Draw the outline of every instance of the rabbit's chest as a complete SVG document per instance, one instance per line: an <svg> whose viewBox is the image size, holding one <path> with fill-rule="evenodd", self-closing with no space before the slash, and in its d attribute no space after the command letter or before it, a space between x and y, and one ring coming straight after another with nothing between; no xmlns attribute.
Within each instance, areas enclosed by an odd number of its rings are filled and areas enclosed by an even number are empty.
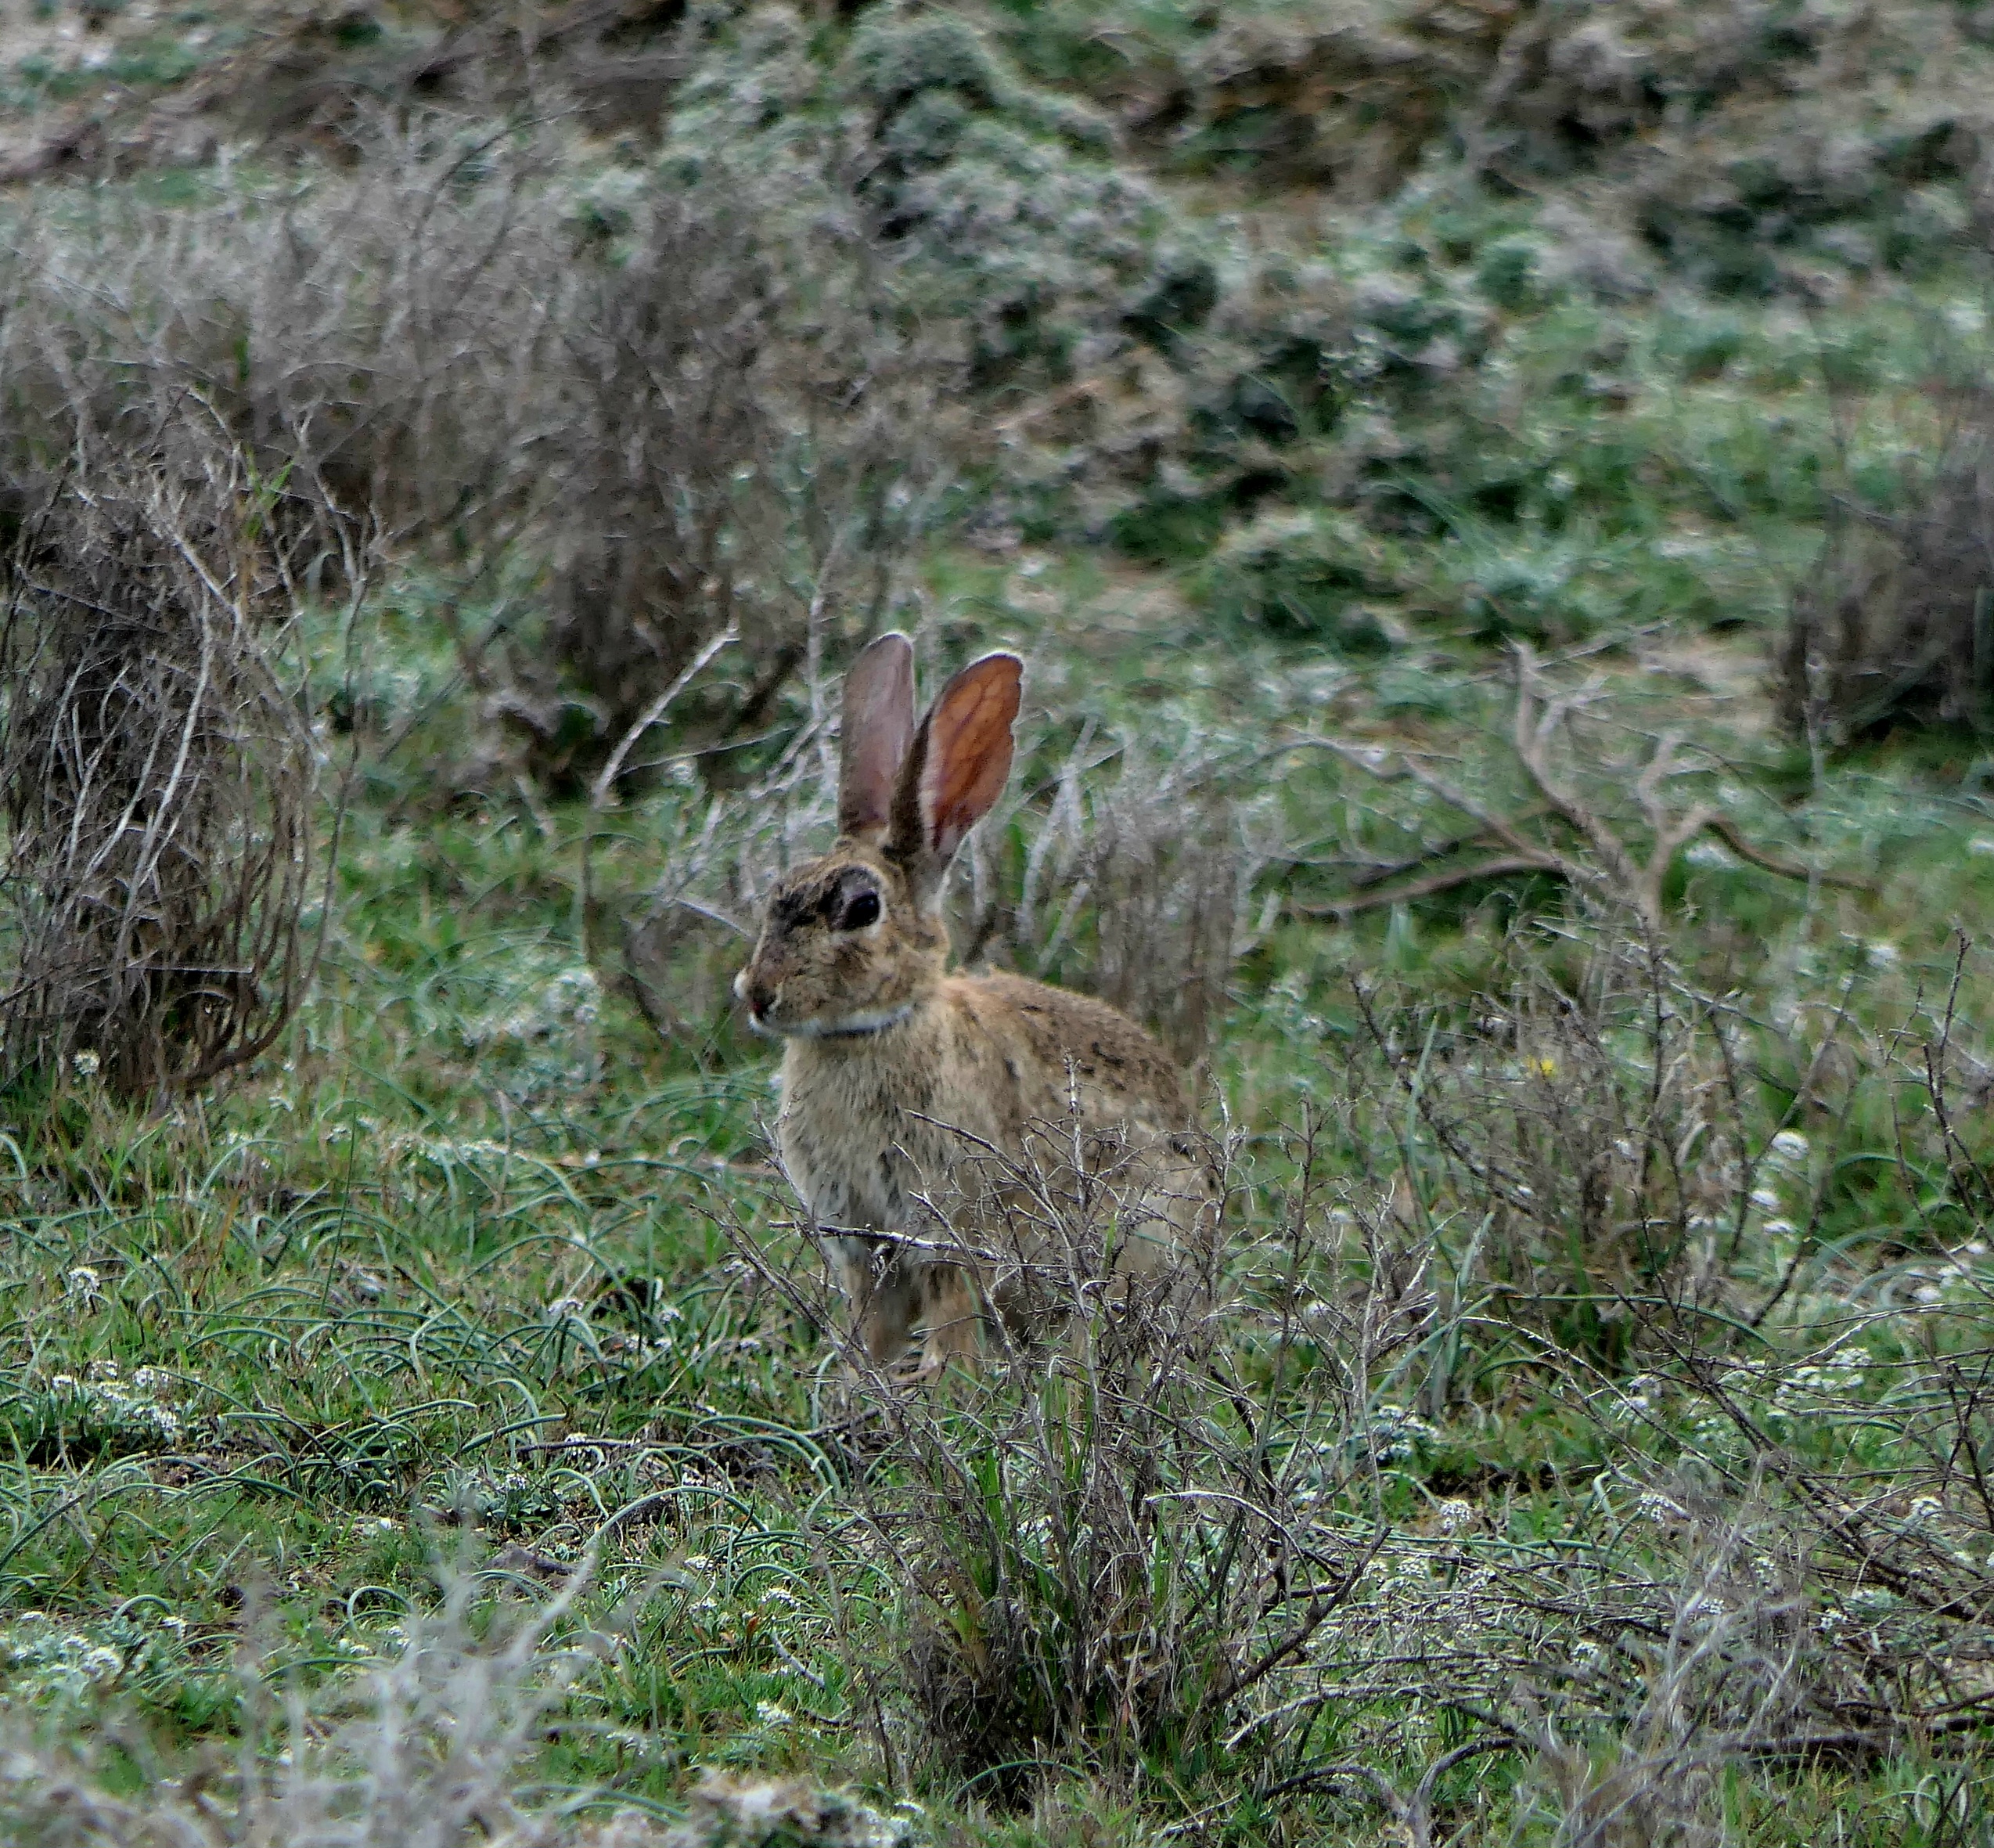
<svg viewBox="0 0 1994 1848"><path fill-rule="evenodd" d="M927 1214L922 1198L934 1199L946 1191L965 1146L962 1133L987 1139L991 1125L966 1119L959 1099L945 1108L934 1084L897 1063L811 1042L793 1043L784 1063L783 1098L777 1127L785 1166L819 1227L889 1230L909 1230Z"/></svg>

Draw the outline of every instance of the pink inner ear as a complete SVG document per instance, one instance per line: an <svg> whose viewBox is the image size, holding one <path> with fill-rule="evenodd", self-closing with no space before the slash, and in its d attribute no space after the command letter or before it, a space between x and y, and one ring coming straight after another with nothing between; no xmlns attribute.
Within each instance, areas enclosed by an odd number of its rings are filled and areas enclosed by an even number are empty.
<svg viewBox="0 0 1994 1848"><path fill-rule="evenodd" d="M1014 749L1012 727L1020 705L1022 662L1013 654L989 655L966 668L945 690L930 717L927 755L921 771L920 801L929 852L945 863L971 829L994 805L1008 779Z"/></svg>
<svg viewBox="0 0 1994 1848"><path fill-rule="evenodd" d="M862 652L847 675L844 688L841 753L838 809L840 833L851 838L877 834L888 827L895 784L912 738L915 722L912 645L905 636L891 632L876 639Z"/></svg>

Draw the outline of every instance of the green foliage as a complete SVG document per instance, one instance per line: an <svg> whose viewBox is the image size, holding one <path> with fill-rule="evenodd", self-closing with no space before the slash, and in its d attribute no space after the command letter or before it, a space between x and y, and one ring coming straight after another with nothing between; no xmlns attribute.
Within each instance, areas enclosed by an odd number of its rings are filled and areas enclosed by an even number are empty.
<svg viewBox="0 0 1994 1848"><path fill-rule="evenodd" d="M1332 514L1284 513L1263 517L1229 535L1200 571L1201 602L1220 620L1254 624L1278 636L1319 640L1345 654L1377 654L1389 647L1389 637L1364 605L1366 596L1391 586L1384 546L1355 519Z"/></svg>

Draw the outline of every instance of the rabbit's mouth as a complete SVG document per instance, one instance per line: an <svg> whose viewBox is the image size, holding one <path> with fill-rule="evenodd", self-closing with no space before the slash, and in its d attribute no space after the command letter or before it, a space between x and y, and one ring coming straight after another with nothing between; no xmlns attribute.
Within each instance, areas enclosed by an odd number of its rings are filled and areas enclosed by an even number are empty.
<svg viewBox="0 0 1994 1848"><path fill-rule="evenodd" d="M744 968L735 978L734 992L743 1003L750 1026L758 1032L783 1039L838 1039L869 1036L902 1023L914 1011L916 1003L912 999L877 1008L862 1009L843 1014L819 1014L794 1019L780 1018L781 989L766 989L750 979L750 971Z"/></svg>

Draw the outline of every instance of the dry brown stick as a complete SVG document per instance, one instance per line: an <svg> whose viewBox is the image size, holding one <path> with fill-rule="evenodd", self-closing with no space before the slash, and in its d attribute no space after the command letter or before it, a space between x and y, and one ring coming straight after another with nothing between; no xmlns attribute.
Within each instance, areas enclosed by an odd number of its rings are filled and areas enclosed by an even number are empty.
<svg viewBox="0 0 1994 1848"><path fill-rule="evenodd" d="M1545 872L1564 878L1566 870L1555 856L1546 855L1528 856L1512 854L1438 874L1381 892L1365 892L1324 904L1289 906L1292 915L1334 917L1432 895L1481 879L1499 877L1528 872Z"/></svg>
<svg viewBox="0 0 1994 1848"><path fill-rule="evenodd" d="M1618 838L1595 812L1580 802L1559 783L1549 765L1549 746L1573 703L1570 698L1550 700L1539 705L1539 679L1534 654L1526 643L1517 643L1517 697L1513 743L1518 758L1541 795L1566 823L1590 843L1621 889L1633 899L1649 922L1656 921L1644 872Z"/></svg>
<svg viewBox="0 0 1994 1848"><path fill-rule="evenodd" d="M1511 745L1541 801L1514 816L1496 814L1402 751L1395 765L1382 751L1310 739L1380 781L1412 780L1478 824L1477 833L1462 835L1400 866L1372 874L1379 881L1487 837L1509 852L1380 891L1365 890L1324 904L1288 906L1291 915L1335 917L1432 895L1478 880L1535 871L1550 874L1573 885L1617 895L1635 908L1647 929L1659 929L1663 921L1662 890L1677 854L1701 833L1712 832L1743 860L1766 873L1848 889L1873 892L1875 884L1857 875L1814 871L1755 847L1729 817L1715 808L1698 805L1672 823L1661 798L1661 787L1675 769L1679 735L1665 733L1636 780L1633 793L1653 836L1644 863L1604 820L1563 784L1550 766L1549 746L1576 701L1576 697L1546 698L1532 650L1520 643L1516 650L1517 690ZM1602 866L1595 866L1521 832L1526 824L1548 816L1565 824L1591 847Z"/></svg>
<svg viewBox="0 0 1994 1848"><path fill-rule="evenodd" d="M1873 894L1879 889L1877 882L1856 874L1814 870L1795 863L1784 861L1752 845L1726 816L1711 814L1704 825L1741 859L1764 871L1791 879L1816 881L1826 886Z"/></svg>

